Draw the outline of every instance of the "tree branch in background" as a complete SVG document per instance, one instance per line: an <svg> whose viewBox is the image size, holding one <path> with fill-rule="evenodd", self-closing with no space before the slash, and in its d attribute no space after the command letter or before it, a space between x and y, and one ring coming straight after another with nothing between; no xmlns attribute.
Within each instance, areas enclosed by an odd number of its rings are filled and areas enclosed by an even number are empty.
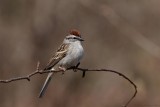
<svg viewBox="0 0 160 107"><path fill-rule="evenodd" d="M95 72L99 71L98 72L100 71L109 72L117 74L122 77L126 80L132 85L133 85L134 89L135 90L133 95L132 96L123 107L127 107L129 104L135 97L137 93L137 87L134 82L129 79L128 77L121 73L117 71L106 69L91 69L77 68L73 68L75 69L83 72L83 73L87 71L88 72ZM9 83L15 81L22 80L26 80L30 81L30 78L35 75L40 74L48 73L53 72L57 72L55 73L60 72L64 72L61 70L44 70L46 71L42 70L39 70L40 63L38 61L37 66L36 71L35 71L31 73L26 76L24 76L12 78L5 80L0 80L0 83ZM71 68L67 70L73 69Z"/></svg>

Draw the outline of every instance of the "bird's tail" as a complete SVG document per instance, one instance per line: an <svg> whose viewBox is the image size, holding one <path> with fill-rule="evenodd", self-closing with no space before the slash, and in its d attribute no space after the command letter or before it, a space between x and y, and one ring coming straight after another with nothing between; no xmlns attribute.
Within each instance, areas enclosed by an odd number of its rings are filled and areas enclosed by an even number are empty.
<svg viewBox="0 0 160 107"><path fill-rule="evenodd" d="M50 73L49 73L43 86L39 94L39 98L43 98L42 97L44 94L48 86L48 85L50 82L52 78L53 72L52 72Z"/></svg>

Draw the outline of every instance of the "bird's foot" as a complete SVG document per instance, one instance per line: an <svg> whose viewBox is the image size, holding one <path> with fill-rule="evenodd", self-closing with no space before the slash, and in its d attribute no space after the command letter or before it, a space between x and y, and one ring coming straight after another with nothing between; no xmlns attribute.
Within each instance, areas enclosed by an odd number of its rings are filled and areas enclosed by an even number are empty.
<svg viewBox="0 0 160 107"><path fill-rule="evenodd" d="M63 75L66 70L66 68L60 66L58 67L61 72L62 70L62 73Z"/></svg>
<svg viewBox="0 0 160 107"><path fill-rule="evenodd" d="M73 71L76 72L77 72L77 69L80 64L80 62L75 66L73 67Z"/></svg>

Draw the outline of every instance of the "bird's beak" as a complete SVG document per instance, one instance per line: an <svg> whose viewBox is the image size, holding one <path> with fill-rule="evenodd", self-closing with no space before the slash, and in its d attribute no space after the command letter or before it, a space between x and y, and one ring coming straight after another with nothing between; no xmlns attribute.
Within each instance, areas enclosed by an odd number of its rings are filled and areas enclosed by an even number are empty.
<svg viewBox="0 0 160 107"><path fill-rule="evenodd" d="M84 39L80 38L80 41L84 41Z"/></svg>

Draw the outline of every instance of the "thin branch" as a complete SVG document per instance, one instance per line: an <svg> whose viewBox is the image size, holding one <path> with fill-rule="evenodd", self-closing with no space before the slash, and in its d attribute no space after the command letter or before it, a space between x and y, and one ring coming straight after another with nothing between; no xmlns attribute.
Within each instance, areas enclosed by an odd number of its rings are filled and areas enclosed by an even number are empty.
<svg viewBox="0 0 160 107"><path fill-rule="evenodd" d="M125 79L131 84L133 85L134 89L135 90L133 95L132 96L128 101L123 107L127 107L130 102L134 99L137 93L137 88L136 84L132 81L126 76L123 74L119 72L114 70L104 69L87 69L77 68L77 70L84 71L84 72L89 71L94 71L92 72L96 71L100 71L111 72L117 74Z"/></svg>
<svg viewBox="0 0 160 107"><path fill-rule="evenodd" d="M133 95L132 96L123 107L127 107L129 104L135 97L137 93L137 87L135 83L128 78L128 77L121 73L117 71L106 69L90 69L78 68L74 68L74 69L84 72L88 71L87 72L102 71L109 72L117 74L122 77L126 80L132 85L133 85L134 89L135 90ZM38 61L37 66L36 71L35 71L31 73L26 76L17 77L8 79L9 80L0 80L0 83L7 83L20 80L26 80L30 81L30 78L35 75L38 74L42 74L47 73L54 72L58 73L56 72L64 72L61 70L44 70L46 71L42 70L39 70L39 66L40 64ZM70 69L66 69L68 70L73 69L73 68L68 68Z"/></svg>

